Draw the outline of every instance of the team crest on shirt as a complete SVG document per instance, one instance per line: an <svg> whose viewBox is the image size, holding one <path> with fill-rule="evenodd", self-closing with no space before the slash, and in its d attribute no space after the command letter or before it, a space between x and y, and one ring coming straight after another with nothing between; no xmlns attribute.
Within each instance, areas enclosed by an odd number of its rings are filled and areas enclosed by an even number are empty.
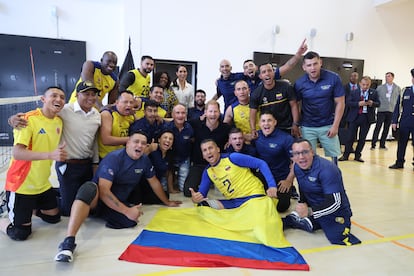
<svg viewBox="0 0 414 276"><path fill-rule="evenodd" d="M329 84L321 86L322 91L323 90L327 90L330 89L331 86L332 85Z"/></svg>
<svg viewBox="0 0 414 276"><path fill-rule="evenodd" d="M263 97L262 101L264 105L265 104L269 102L268 101L267 97Z"/></svg>
<svg viewBox="0 0 414 276"><path fill-rule="evenodd" d="M136 169L133 171L137 174L141 174L143 170L144 169Z"/></svg>
<svg viewBox="0 0 414 276"><path fill-rule="evenodd" d="M271 147L273 149L277 147L279 145L276 143L270 143L268 144L270 149Z"/></svg>
<svg viewBox="0 0 414 276"><path fill-rule="evenodd" d="M276 100L281 100L283 97L282 93L276 93Z"/></svg>
<svg viewBox="0 0 414 276"><path fill-rule="evenodd" d="M110 168L109 167L107 171L109 175L113 176L114 174L113 170Z"/></svg>
<svg viewBox="0 0 414 276"><path fill-rule="evenodd" d="M317 178L312 176L309 176L308 179L309 181L314 182L315 182Z"/></svg>
<svg viewBox="0 0 414 276"><path fill-rule="evenodd" d="M182 137L184 138L182 139L186 140L190 139L190 136L188 135L186 135Z"/></svg>

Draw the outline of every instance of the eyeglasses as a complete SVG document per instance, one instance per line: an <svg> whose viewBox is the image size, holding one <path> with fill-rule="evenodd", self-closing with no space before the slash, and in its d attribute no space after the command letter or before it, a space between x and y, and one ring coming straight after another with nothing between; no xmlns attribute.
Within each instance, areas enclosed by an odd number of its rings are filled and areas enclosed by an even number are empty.
<svg viewBox="0 0 414 276"><path fill-rule="evenodd" d="M291 153L293 157L299 157L300 155L304 156L308 155L311 151L312 150L304 150L302 151L293 151L289 152Z"/></svg>

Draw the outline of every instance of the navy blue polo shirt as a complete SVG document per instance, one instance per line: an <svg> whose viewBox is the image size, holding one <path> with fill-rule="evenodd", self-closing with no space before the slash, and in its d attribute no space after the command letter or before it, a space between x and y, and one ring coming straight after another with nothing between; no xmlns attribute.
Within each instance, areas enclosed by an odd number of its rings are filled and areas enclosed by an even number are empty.
<svg viewBox="0 0 414 276"><path fill-rule="evenodd" d="M92 182L99 183L99 178L103 178L112 182L111 191L122 203L127 203L127 199L134 188L139 184L142 177L147 179L151 178L155 175L155 171L149 158L144 154L137 160L131 159L126 152L125 148L113 151L107 154L101 161Z"/></svg>
<svg viewBox="0 0 414 276"><path fill-rule="evenodd" d="M335 106L334 98L345 96L345 92L340 77L335 73L327 70L321 69L320 78L315 82L310 80L307 74L304 75L296 81L294 87L298 101L302 101L302 117L301 122L302 126L311 127L318 127L332 125L334 120Z"/></svg>
<svg viewBox="0 0 414 276"><path fill-rule="evenodd" d="M135 132L138 131L144 131L148 136L148 143L151 143L152 139L156 139L159 133L162 129L162 124L161 124L156 121L151 125L149 121L144 117L138 120L137 120L130 125L129 132L130 134Z"/></svg>
<svg viewBox="0 0 414 276"><path fill-rule="evenodd" d="M288 175L290 171L290 153L291 147L295 139L290 135L279 129L275 129L269 136L265 136L262 131L258 131L258 138L252 142L256 148L257 153L259 158L265 161L268 165L277 183L282 180L285 180Z"/></svg>

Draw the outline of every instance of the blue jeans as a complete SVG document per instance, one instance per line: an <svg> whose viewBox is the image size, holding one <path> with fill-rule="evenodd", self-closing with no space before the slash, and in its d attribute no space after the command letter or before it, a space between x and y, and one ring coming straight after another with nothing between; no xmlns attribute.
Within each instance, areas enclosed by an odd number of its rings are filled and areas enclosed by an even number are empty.
<svg viewBox="0 0 414 276"><path fill-rule="evenodd" d="M190 166L190 160L188 157L187 159L179 163L175 163L174 166L177 173L177 178L178 186L180 191L183 191L184 187L184 183L188 175Z"/></svg>

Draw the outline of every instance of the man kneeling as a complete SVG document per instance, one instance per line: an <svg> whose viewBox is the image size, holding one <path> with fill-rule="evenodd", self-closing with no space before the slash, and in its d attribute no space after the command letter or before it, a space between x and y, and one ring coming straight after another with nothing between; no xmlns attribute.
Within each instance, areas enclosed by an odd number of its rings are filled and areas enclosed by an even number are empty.
<svg viewBox="0 0 414 276"><path fill-rule="evenodd" d="M111 152L102 160L95 175L93 181L84 183L79 189L75 200L72 207L67 230L67 236L59 246L59 251L55 258L56 261L63 262L72 262L73 258L73 253L76 246L75 241L75 236L82 224L88 216L91 209L97 209L97 214L106 220L106 226L110 228L117 229L127 228L136 226L139 218L143 213L141 209L142 204L134 205L129 204L127 200L130 194L139 183L142 177L146 178L151 187L154 192L165 205L172 207L178 206L182 203L178 201L170 201L167 197L158 179L156 178L154 169L148 157L143 153L147 145L147 138L145 133L138 131L130 135L125 148Z"/></svg>
<svg viewBox="0 0 414 276"><path fill-rule="evenodd" d="M299 203L296 206L296 210L289 215L282 219L284 228L296 228L311 232L322 228L327 238L332 244L347 245L358 244L362 242L350 232L351 228L351 223L350 219L352 215L349 201L344 188L341 172L337 166L331 162L314 154L311 144L307 139L298 139L292 145L292 158L294 162L294 172L299 185L300 197Z"/></svg>

